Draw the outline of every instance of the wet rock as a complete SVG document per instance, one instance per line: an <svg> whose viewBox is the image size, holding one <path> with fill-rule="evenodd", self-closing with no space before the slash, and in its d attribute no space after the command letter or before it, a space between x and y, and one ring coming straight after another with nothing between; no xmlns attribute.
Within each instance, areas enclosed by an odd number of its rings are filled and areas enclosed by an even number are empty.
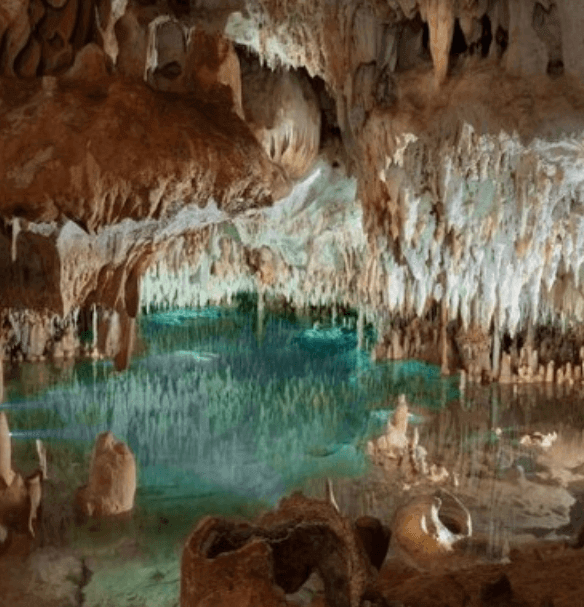
<svg viewBox="0 0 584 607"><path fill-rule="evenodd" d="M240 523L209 517L201 521L187 541L183 553L181 568L181 607L207 605L212 600L214 605L291 605L284 595L297 593L315 571L322 580L326 604L342 607L356 607L373 578L367 557L349 522L328 502L309 499L297 494L281 501L278 509L261 516L254 524Z"/></svg>
<svg viewBox="0 0 584 607"><path fill-rule="evenodd" d="M126 444L121 441L117 441L112 433L108 431L98 435L92 455L90 467L88 484L78 490L75 497L75 504L78 510L85 515L94 517L116 515L130 512L133 508L136 489L136 465L134 456Z"/></svg>

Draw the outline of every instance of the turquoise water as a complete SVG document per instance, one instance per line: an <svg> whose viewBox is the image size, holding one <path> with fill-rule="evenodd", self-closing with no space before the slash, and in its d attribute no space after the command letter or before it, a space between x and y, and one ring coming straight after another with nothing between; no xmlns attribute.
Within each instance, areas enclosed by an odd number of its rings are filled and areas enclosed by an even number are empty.
<svg viewBox="0 0 584 607"><path fill-rule="evenodd" d="M109 362L77 362L70 381L31 394L17 378L7 384L7 401L1 407L8 409L14 441L46 440L50 450L66 446L88 453L97 433L108 429L129 444L136 456L139 472L138 504L146 510L153 508L189 507L211 498L215 509L230 511L233 502L274 504L281 495L313 478L325 476L350 476L363 474L368 467L362 450L367 439L383 428L400 392L418 405L436 410L458 396L457 378L442 379L438 367L418 362L371 363L369 351L357 351L357 335L349 323L313 325L308 320L295 321L267 313L261 323L250 310L212 308L155 313L140 319L140 335L146 351L135 357L128 372L117 375Z"/></svg>

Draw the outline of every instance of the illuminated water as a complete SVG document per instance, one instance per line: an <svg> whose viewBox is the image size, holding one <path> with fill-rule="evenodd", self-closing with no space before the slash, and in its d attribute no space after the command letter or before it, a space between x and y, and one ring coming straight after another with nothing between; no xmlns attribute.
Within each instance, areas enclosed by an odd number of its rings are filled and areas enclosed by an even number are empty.
<svg viewBox="0 0 584 607"><path fill-rule="evenodd" d="M315 477L361 475L367 468L362 447L366 439L385 425L395 397L402 392L419 405L436 409L457 396L456 379L440 379L438 367L414 362L372 365L369 352L356 350L357 337L350 319L333 326L302 321L295 322L267 314L261 325L253 311L214 308L157 313L142 318L140 332L145 351L136 356L128 373L116 374L109 362L78 362L68 383L33 393L30 371L26 381L16 378L7 385L6 401L14 440L30 443L32 438L43 438L53 450L67 446L82 467L97 433L109 429L131 446L139 466L138 506L144 511L183 509L196 513L210 499L217 514L231 512L234 504L273 504L283 494Z"/></svg>

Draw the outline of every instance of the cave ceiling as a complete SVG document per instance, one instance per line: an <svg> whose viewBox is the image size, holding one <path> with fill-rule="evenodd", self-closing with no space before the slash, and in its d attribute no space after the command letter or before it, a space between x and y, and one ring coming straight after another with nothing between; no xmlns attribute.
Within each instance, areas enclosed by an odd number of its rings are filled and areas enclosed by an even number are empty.
<svg viewBox="0 0 584 607"><path fill-rule="evenodd" d="M0 309L11 318L27 317L33 325L98 304L133 318L141 307L216 303L241 288L282 295L301 304L345 303L375 313L421 315L440 302L447 316L466 325L498 326L513 333L526 323L556 316L580 322L584 316L582 281L584 254L584 89L583 6L576 0L222 0L11 0L0 6Z"/></svg>

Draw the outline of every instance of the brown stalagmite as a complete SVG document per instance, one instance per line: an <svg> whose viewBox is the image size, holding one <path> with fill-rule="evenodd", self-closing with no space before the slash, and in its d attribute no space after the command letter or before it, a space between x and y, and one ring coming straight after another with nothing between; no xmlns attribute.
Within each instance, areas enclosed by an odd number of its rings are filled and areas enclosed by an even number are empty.
<svg viewBox="0 0 584 607"><path fill-rule="evenodd" d="M133 509L136 486L136 465L134 455L125 443L116 439L112 432L108 431L98 435L91 459L88 484L79 489L75 497L76 507L86 515L95 517L121 514L129 512Z"/></svg>
<svg viewBox="0 0 584 607"><path fill-rule="evenodd" d="M11 464L11 441L7 417L5 412L0 412L0 476L4 481L7 487L10 487L14 479L14 473Z"/></svg>
<svg viewBox="0 0 584 607"><path fill-rule="evenodd" d="M454 28L455 21L452 0L426 0L423 11L427 20L429 29L429 37L430 49L434 66L435 74L435 84L437 88L443 83L447 75L449 55Z"/></svg>

